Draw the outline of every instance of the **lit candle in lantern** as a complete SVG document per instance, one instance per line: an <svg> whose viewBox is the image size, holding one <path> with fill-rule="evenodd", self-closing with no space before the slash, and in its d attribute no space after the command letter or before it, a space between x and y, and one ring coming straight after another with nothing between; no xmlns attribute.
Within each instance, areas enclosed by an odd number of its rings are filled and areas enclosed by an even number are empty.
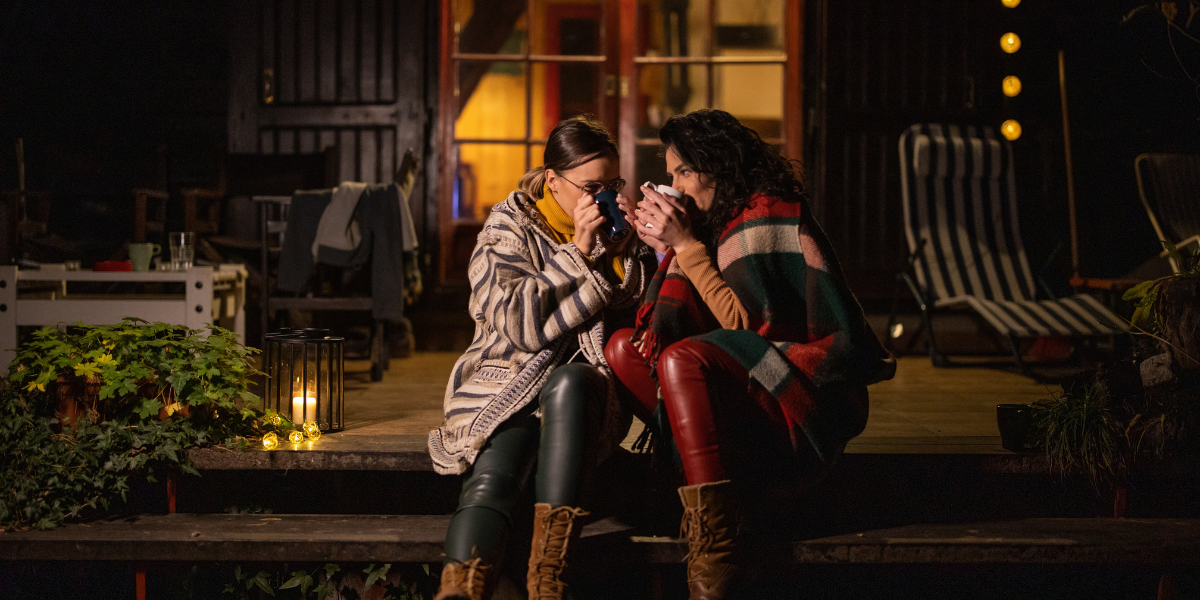
<svg viewBox="0 0 1200 600"><path fill-rule="evenodd" d="M301 424L307 421L315 421L316 417L317 401L315 397L310 396L306 397L293 397L292 418L292 423Z"/></svg>

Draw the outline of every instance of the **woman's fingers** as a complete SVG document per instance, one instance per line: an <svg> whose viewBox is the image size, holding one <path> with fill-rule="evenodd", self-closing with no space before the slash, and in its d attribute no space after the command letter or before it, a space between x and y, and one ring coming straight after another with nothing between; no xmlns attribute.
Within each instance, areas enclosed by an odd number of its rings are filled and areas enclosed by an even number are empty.
<svg viewBox="0 0 1200 600"><path fill-rule="evenodd" d="M663 197L656 189L648 186L641 186L640 190L641 190L644 196L657 201Z"/></svg>
<svg viewBox="0 0 1200 600"><path fill-rule="evenodd" d="M664 217L659 210L652 211L648 209L643 209L639 208L637 215L639 221L646 224L660 228L665 221Z"/></svg>
<svg viewBox="0 0 1200 600"><path fill-rule="evenodd" d="M681 199L668 195L659 195L663 201L665 206L669 206L680 213L686 212L686 208Z"/></svg>

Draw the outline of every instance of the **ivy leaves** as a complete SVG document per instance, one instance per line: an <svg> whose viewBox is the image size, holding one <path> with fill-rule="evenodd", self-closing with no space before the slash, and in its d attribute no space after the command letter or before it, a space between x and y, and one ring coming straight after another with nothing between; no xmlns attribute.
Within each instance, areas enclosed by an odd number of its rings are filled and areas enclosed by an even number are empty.
<svg viewBox="0 0 1200 600"><path fill-rule="evenodd" d="M53 528L67 519L95 516L108 510L114 502L125 500L132 477L145 477L153 482L155 468L177 468L186 473L200 475L187 460L186 449L211 442L213 432L223 437L232 434L231 430L200 427L186 420L146 421L128 417L99 422L83 418L67 434L54 432L55 418L40 416L23 403L14 388L0 389L0 457L0 480L6 483L0 490L0 528L11 529L20 527Z"/></svg>
<svg viewBox="0 0 1200 600"><path fill-rule="evenodd" d="M243 347L231 331L212 326L204 330L127 318L120 324L104 326L77 325L64 333L50 328L35 331L31 340L18 349L6 382L0 381L0 528L52 528L68 519L101 516L115 502L125 499L132 476L155 481L155 469L168 468L199 476L187 458L187 449L216 442L232 447L246 445L245 437L261 433L260 411L253 409L259 398L249 391L250 377L258 373L248 360L254 350ZM89 397L89 412L62 429L51 404L55 384L61 394ZM162 407L170 413L196 406L189 418L156 419Z"/></svg>
<svg viewBox="0 0 1200 600"><path fill-rule="evenodd" d="M330 563L310 571L304 569L291 571L290 578L276 588L272 588L271 582L281 580L284 575L261 571L252 575L237 566L234 571L235 582L225 586L225 593L238 598L248 598L249 594L242 592L241 587L248 592L255 588L273 597L277 597L276 591L297 590L301 599L323 600L327 598L356 599L366 595L376 585L383 586L383 600L418 600L428 597L417 588L436 587L436 579L431 577L429 566L423 564L413 570L414 565L402 565L401 582L395 585L385 580L392 569L391 563L378 566L373 563L361 570L362 577L336 564ZM414 580L411 584L404 583L406 579Z"/></svg>
<svg viewBox="0 0 1200 600"><path fill-rule="evenodd" d="M1127 290L1122 297L1123 301L1135 301L1135 309L1130 321L1134 325L1152 334L1160 331L1162 325L1158 320L1154 308L1157 301L1162 284L1166 281L1172 279L1195 279L1200 278L1200 247L1196 250L1192 256L1186 258L1171 241L1163 241L1164 253L1181 269L1179 273L1143 282Z"/></svg>
<svg viewBox="0 0 1200 600"><path fill-rule="evenodd" d="M76 325L64 333L49 327L35 332L32 340L18 348L8 377L29 392L46 392L48 385L62 377L75 377L99 382L98 399L114 405L117 411L127 410L145 418L175 401L191 406L209 405L229 410L235 410L239 403L255 403L259 398L249 391L252 376L259 373L249 362L250 355L258 350L243 347L231 331L211 325L202 330L126 317L117 325Z"/></svg>

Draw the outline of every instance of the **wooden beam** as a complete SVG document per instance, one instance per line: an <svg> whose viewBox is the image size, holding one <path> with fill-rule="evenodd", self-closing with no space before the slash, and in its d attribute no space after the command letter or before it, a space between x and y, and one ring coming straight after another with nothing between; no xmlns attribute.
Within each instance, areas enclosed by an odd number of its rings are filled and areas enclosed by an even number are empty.
<svg viewBox="0 0 1200 600"><path fill-rule="evenodd" d="M635 60L637 52L637 29L638 0L620 0L619 11L619 25L620 47L617 84L617 92L619 107L618 145L620 153L620 171L628 182L623 192L626 196L634 197L637 189L641 182L635 181L636 165L637 82Z"/></svg>
<svg viewBox="0 0 1200 600"><path fill-rule="evenodd" d="M448 264L452 253L454 221L453 192L457 162L453 155L454 123L457 112L457 100L454 96L455 84L454 64L451 58L454 42L453 19L453 0L441 0L440 5L438 125L438 227L439 246L437 283L445 283L448 278Z"/></svg>
<svg viewBox="0 0 1200 600"><path fill-rule="evenodd" d="M805 0L787 0L785 12L785 28L787 61L785 65L784 84L784 124L785 150L788 158L803 161L803 102L804 90L803 67L804 30L805 26L804 14Z"/></svg>

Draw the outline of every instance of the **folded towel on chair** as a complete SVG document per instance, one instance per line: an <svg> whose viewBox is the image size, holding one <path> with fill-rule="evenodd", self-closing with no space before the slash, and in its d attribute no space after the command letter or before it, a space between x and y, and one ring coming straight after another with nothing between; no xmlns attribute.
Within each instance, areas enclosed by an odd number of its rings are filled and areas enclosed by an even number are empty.
<svg viewBox="0 0 1200 600"><path fill-rule="evenodd" d="M358 248L362 240L361 226L356 216L359 202L368 184L356 182L343 182L333 190L332 195L321 216L311 248L314 260L321 263L319 249L324 247L343 252L352 252Z"/></svg>

